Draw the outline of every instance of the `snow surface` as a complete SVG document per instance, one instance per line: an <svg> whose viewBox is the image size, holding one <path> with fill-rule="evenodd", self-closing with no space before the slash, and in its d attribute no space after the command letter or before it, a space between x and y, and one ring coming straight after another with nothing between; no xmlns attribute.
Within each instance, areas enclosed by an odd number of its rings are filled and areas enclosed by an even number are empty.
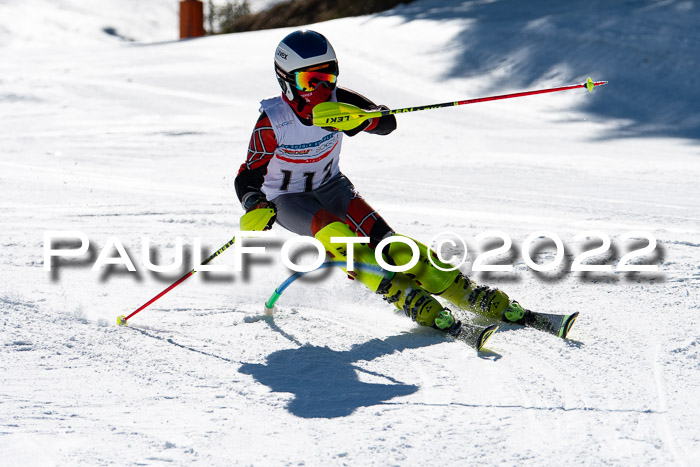
<svg viewBox="0 0 700 467"><path fill-rule="evenodd" d="M398 116L400 128L388 137L364 135L346 139L341 166L360 191L396 230L426 242L441 231L454 231L469 240L470 264L483 245L472 237L494 228L512 236L514 273L473 273L477 281L498 286L528 307L553 312L582 311L568 342L528 329L503 326L483 354L416 325L336 270L289 287L272 318L264 316L263 303L289 273L277 258L282 241L293 236L277 226L278 241L265 243L271 254L249 263L245 273L199 273L119 328L115 316L128 314L189 270L194 237L201 237L207 255L231 239L241 214L232 183L244 155L260 99L278 91L271 65L274 46L289 30L273 30L176 42L175 1L0 1L0 215L2 219L0 277L0 462L4 465L486 465L638 464L697 465L700 461L700 308L699 87L697 82L700 5L692 1L451 2L424 0L381 14L313 25L333 42L341 62L340 82L394 108L585 81L587 76L611 82L591 94L580 90ZM596 260L615 265L622 254L645 243L619 240L623 233L639 229L654 234L659 244L645 261L659 265L658 273L567 273L575 255L598 244L573 240L577 233L594 229L610 235L614 247ZM535 273L524 264L519 247L528 235L541 229L558 233L567 248L564 266L550 273ZM47 230L82 230L90 237L90 253L43 271L44 234ZM148 236L163 265L175 257L177 237L184 238L187 262L181 271L159 275L145 270L140 237ZM122 241L139 272L119 266L90 270L104 247L114 257L111 236ZM532 253L542 263L552 260L554 249L544 245ZM227 251L211 264L232 266L233 253ZM102 32L108 26L136 43Z"/></svg>

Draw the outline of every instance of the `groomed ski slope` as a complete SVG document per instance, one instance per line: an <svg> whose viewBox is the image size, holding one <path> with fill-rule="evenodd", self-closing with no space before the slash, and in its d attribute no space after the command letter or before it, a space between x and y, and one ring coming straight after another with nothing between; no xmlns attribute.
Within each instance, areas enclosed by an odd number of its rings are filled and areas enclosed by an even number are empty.
<svg viewBox="0 0 700 467"><path fill-rule="evenodd" d="M500 287L527 307L554 313L582 312L567 341L529 329L503 326L483 354L416 325L336 270L293 284L282 296L273 317L263 315L263 302L290 273L278 259L282 242L293 236L276 226L276 239L264 242L269 254L248 262L245 273L232 273L234 253L227 251L212 264L228 266L229 272L199 273L119 328L115 317L128 314L190 269L194 237L201 238L205 257L232 238L242 212L232 187L263 97L279 92L272 68L273 48L291 30L273 30L176 42L176 2L101 2L80 8L73 2L1 2L0 7L0 226L0 462L4 465L610 465L697 465L700 458L700 299L700 207L696 184L700 180L697 3L688 1L644 2L472 2L418 1L383 14L312 25L331 40L340 59L340 83L394 109L584 81L588 76L611 83L590 94L583 90L400 115L398 130L388 137L365 135L345 139L341 167L362 194L397 231L426 242L439 232L452 231L467 239L470 260L461 268L479 282ZM577 233L598 230L612 238L611 251L590 261L616 266L622 255L647 243L619 238L628 231L650 232L659 243L642 261L660 266L656 273L571 273L571 263L580 252L600 245L600 240L573 240ZM561 268L538 274L524 263L520 247L527 236L542 229L558 234L567 250ZM83 231L90 239L90 253L44 270L44 233L49 230ZM494 261L515 266L512 273L470 273L477 252L499 246L499 240L475 242L474 236L497 229L514 239L512 250ZM178 236L184 239L186 262L181 271L160 275L145 270L141 237L150 237L155 262L166 264L175 257ZM122 266L90 269L112 237L121 241L137 269L134 274ZM21 35L17 17L40 9L58 25ZM531 254L540 265L554 260L554 245L541 241ZM133 43L102 32L110 26Z"/></svg>

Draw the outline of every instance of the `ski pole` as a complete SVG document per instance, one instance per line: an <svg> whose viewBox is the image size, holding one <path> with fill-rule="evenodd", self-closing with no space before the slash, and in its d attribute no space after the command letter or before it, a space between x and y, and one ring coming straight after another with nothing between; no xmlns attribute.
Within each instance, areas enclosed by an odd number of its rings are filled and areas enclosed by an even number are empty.
<svg viewBox="0 0 700 467"><path fill-rule="evenodd" d="M354 129L365 120L389 115L463 105L491 101L548 93L557 92L580 88L587 88L590 93L594 87L607 84L607 80L595 82L589 77L587 82L551 88L520 92L502 95L476 98L451 102L391 110L367 111L350 104L335 102L326 102L316 105L313 110L313 124L322 127L333 127L339 130L347 130Z"/></svg>
<svg viewBox="0 0 700 467"><path fill-rule="evenodd" d="M245 214L241 220L241 227L243 231L260 231L264 230L275 215L275 210L267 208L265 209L256 209ZM117 324L121 326L126 325L129 319L159 299L164 295L194 274L197 268L194 268L188 272L164 290L140 307L127 316L121 315L117 317ZM222 253L235 242L235 235L231 240L211 255L201 263L202 266L207 264Z"/></svg>
<svg viewBox="0 0 700 467"><path fill-rule="evenodd" d="M127 320L129 319L159 299L171 290L190 277L196 272L196 268L194 268L188 272L164 290L127 316L121 315L117 317L117 324L121 326L127 325ZM216 257L222 253L235 242L235 236L231 240L214 253L201 263L201 265L205 265L212 261Z"/></svg>
<svg viewBox="0 0 700 467"><path fill-rule="evenodd" d="M265 309L266 313L270 314L274 308L276 302L287 287L296 280L306 274L330 267L336 266L341 267L346 265L346 261L335 261L331 260L323 263L317 268L311 271L297 272L288 277L280 286L278 286L270 297L265 303ZM382 274L386 277L387 272L379 266L365 263L355 263L355 267L363 270L372 271Z"/></svg>

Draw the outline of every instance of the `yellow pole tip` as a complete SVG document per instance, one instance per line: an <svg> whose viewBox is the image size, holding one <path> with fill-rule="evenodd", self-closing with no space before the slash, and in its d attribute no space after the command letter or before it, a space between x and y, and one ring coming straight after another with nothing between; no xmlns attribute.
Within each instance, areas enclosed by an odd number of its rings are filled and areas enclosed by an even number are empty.
<svg viewBox="0 0 700 467"><path fill-rule="evenodd" d="M127 324L127 322L124 315L121 315L117 317L117 325L120 326L126 326Z"/></svg>

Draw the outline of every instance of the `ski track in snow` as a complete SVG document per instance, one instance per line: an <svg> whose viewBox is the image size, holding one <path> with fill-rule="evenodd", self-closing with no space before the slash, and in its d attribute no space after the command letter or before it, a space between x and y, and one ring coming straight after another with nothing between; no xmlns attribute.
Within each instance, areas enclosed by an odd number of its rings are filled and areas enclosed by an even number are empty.
<svg viewBox="0 0 700 467"><path fill-rule="evenodd" d="M511 254L494 259L514 264L514 273L473 273L475 280L499 287L528 307L556 313L582 312L567 341L505 324L479 353L430 329L422 329L334 269L296 282L282 296L273 316L263 315L263 303L288 274L276 255L288 233L279 228L268 259L254 260L246 273L199 273L130 320L129 328L116 327L116 317L132 311L191 269L193 237L201 237L205 257L231 239L241 213L232 184L257 115L258 99L278 92L271 64L272 51L286 29L174 42L167 31L175 17L174 3L163 0L131 8L102 1L93 5L35 0L0 4L0 119L2 123L0 173L0 252L0 458L3 465L460 465L696 465L700 459L700 335L698 289L700 285L700 207L696 193L700 167L696 140L629 133L645 124L625 121L617 110L605 116L606 102L642 102L624 84L626 78L665 76L664 45L653 40L657 18L673 19L674 31L659 29L658 37L689 38L668 54L678 68L670 76L693 76L696 11L692 2L647 2L597 7L611 24L625 24L618 34L603 21L595 45L608 45L597 63L581 59L555 66L541 56L544 38L591 38L579 24L544 1L528 10L542 12L515 35L523 46L506 57L497 42L488 50L472 36L487 21L492 34L519 28L520 15L481 16L504 3L418 1L389 13L313 25L332 40L342 62L342 83L394 108L518 90L502 89L531 67L552 65L527 82L528 88L573 82L601 68L613 71L619 79L589 95L564 93L399 116L399 129L389 137L346 137L341 166L365 198L397 231L426 242L438 232L454 231L466 238L470 253L467 271L480 247L472 238L488 229L506 232L515 243ZM565 265L590 246L572 239L583 230L603 230L613 241L610 253L594 259L612 265L637 244L618 240L632 230L651 231L659 243L648 261L659 266L658 273L535 273L527 268L519 250L525 237L537 230L555 231L566 245ZM87 257L57 262L52 272L43 271L45 230L83 230L90 238ZM141 240L149 236L160 265L175 259L176 238L183 237L185 264L177 271L157 276L143 268ZM90 270L110 237L119 237L138 272L115 267ZM4 11L26 19L27 8L41 10L44 33L23 21L8 24ZM676 97L670 84L649 102L647 111ZM103 32L105 25L140 42L126 43ZM538 262L552 261L553 249L532 250ZM232 267L232 253L226 252L215 263ZM673 120L685 125L695 117L684 112ZM645 72L614 65L641 62ZM477 75L463 69L485 62Z"/></svg>

